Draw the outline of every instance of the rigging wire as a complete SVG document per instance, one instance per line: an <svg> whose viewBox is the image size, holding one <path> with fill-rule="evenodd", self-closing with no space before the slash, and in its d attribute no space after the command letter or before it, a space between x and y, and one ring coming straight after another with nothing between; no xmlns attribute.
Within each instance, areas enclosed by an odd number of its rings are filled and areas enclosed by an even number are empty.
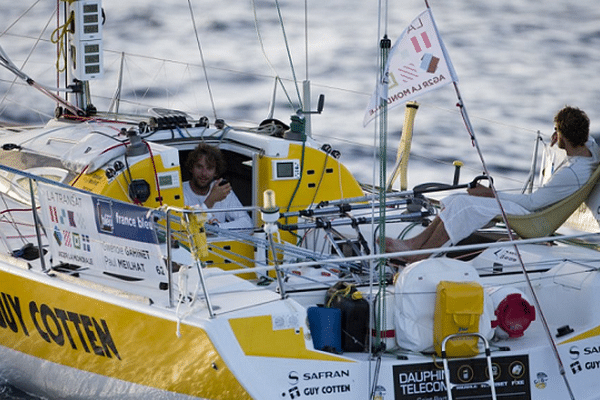
<svg viewBox="0 0 600 400"><path fill-rule="evenodd" d="M14 65L0 45L0 64L12 72L16 76L12 81L8 89L5 93L0 103L3 104L7 98L8 95L16 83L17 77L29 83L28 78L30 79L22 70L25 66L35 51L51 21L54 17L54 12L52 14L44 26L24 61L20 69ZM29 8L12 24L0 34L0 37L4 36L10 29L13 26L29 12L40 1L38 1Z"/></svg>
<svg viewBox="0 0 600 400"><path fill-rule="evenodd" d="M295 111L293 106L293 102L286 88L283 83L282 79L277 72L275 68L271 62L266 52L264 45L264 43L260 29L255 0L251 0L254 19L255 29L261 50L262 53L269 67L275 76L276 81L274 91L276 88L278 82L280 84L285 95L286 96L291 109ZM273 98L275 97L273 94Z"/></svg>
<svg viewBox="0 0 600 400"><path fill-rule="evenodd" d="M10 29L14 26L38 4L42 0L38 0L33 4L18 17L16 18L14 22L7 27L1 34L0 32L0 37L4 36Z"/></svg>
<svg viewBox="0 0 600 400"><path fill-rule="evenodd" d="M303 105L302 98L298 84L298 83L289 45L281 11L281 6L280 8L279 0L275 0L276 7L285 45L289 63L290 63L290 68L292 73L293 79L297 94L299 103L299 109L303 109Z"/></svg>
<svg viewBox="0 0 600 400"><path fill-rule="evenodd" d="M61 104L75 115L83 115L84 113L81 109L65 100L53 93L47 88L44 86L39 84L31 78L25 74L14 65L11 60L7 58L5 52L0 48L0 65L5 67L12 72L18 77L24 80L28 85L33 87L42 93L51 98L55 100L56 102Z"/></svg>
<svg viewBox="0 0 600 400"><path fill-rule="evenodd" d="M522 272L532 296L534 302L540 316L541 321L554 355L557 362L560 374L563 378L567 390L572 400L575 399L567 377L565 371L557 346L552 335L546 318L541 308L541 306L528 274L525 264L508 222L508 218L492 179L490 179L489 184L496 200L509 237L509 242L512 243L519 265L521 266ZM487 176L491 176L488 169L487 165L466 110L457 82L453 80L453 84L458 101L457 106L463 119L465 127L478 154L484 171ZM432 16L432 22L437 35L439 34ZM444 57L448 58L444 48L442 46L442 52L444 53ZM429 2L425 0L426 7L430 9Z"/></svg>
<svg viewBox="0 0 600 400"><path fill-rule="evenodd" d="M119 106L121 98L121 93L123 81L123 75L125 58L125 54L123 51L121 55L120 65L118 79L117 88L109 106L108 111L109 112L119 113Z"/></svg>
<svg viewBox="0 0 600 400"><path fill-rule="evenodd" d="M512 233L506 212L500 200L496 189L492 179L489 179L489 186L493 193L498 205L502 219L507 228L509 242L513 244L514 250L536 307L537 307L543 327L549 341L559 368L560 375L562 376L571 399L575 399L565 372L564 366L562 361L556 344L551 333L547 320L543 312L539 301L530 279L519 248ZM460 111L464 121L466 129L479 156L485 175L490 176L488 168L471 124L458 87L457 83L453 82L458 101L457 106ZM429 4L425 1L429 9Z"/></svg>
<svg viewBox="0 0 600 400"><path fill-rule="evenodd" d="M279 76L278 75L267 54L264 46L264 42L262 36L259 26L259 22L257 13L256 8L255 0L251 0L254 18L255 28L259 42L261 50L266 61L268 65L277 78Z"/></svg>
<svg viewBox="0 0 600 400"><path fill-rule="evenodd" d="M194 15L193 8L190 0L188 0L188 4L189 8L196 39L201 60L202 67L204 72L206 82L212 108L213 114L216 121L217 118L217 114L213 95L208 74L201 44Z"/></svg>

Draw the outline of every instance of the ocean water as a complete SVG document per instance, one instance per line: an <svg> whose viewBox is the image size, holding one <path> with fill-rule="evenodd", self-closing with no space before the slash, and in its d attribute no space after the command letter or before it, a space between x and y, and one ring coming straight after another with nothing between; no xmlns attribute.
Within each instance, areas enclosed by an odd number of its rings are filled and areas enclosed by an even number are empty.
<svg viewBox="0 0 600 400"><path fill-rule="evenodd" d="M0 399L5 400L48 400L43 397L37 396L26 391L20 389L8 383L0 384Z"/></svg>
<svg viewBox="0 0 600 400"><path fill-rule="evenodd" d="M425 7L422 0L391 1L383 12L387 15L386 24L379 22L378 2L359 0L308 1L308 20L302 1L279 0L280 13L272 0L191 1L197 37L186 0L149 1L145 0L103 0L106 17L104 26L105 78L91 83L93 101L98 109L107 109L117 89L122 56L125 52L120 111L145 113L151 107L174 108L196 117L222 118L232 126L253 126L268 117L277 76L282 84L277 84L274 117L287 122L299 107L295 80L311 80L313 109L319 94L325 94L324 113L312 117L313 137L341 151L341 158L361 181L379 183L375 158L378 134L373 124L363 127L362 123L366 105L376 84L378 43L384 32L394 41L406 27ZM520 188L526 178L537 131L548 142L555 112L566 104L580 107L590 115L592 134L600 134L600 81L597 70L600 60L600 3L594 0L503 0L429 0L433 13L459 79L459 88L487 164L500 189ZM482 172L482 166L458 112L455 89L450 85L416 99L421 105L416 117L409 172L409 186L431 181L451 183L454 159L464 161L463 182ZM48 40L56 25L52 1L0 2L0 45L17 65L38 82L48 86L56 85L56 47ZM15 82L10 72L0 68L0 121L13 124L41 124L53 115L55 103L20 82ZM393 164L403 122L403 111L400 107L389 111L387 153L388 171ZM0 386L0 399L29 398L11 386ZM282 34L280 14L286 29Z"/></svg>
<svg viewBox="0 0 600 400"><path fill-rule="evenodd" d="M281 0L279 13L273 1L255 0L216 2L191 1L198 41L187 1L103 0L106 17L104 28L105 79L91 82L93 101L98 109L107 109L116 91L122 51L126 53L120 111L145 112L153 106L184 110L194 117L222 118L230 125L253 126L268 117L277 75L285 88L277 86L274 117L286 122L299 107L297 91L292 79L311 81L313 109L319 94L325 94L325 108L322 114L313 116L313 136L341 151L343 160L362 182L379 182L373 148L378 145L374 123L362 127L366 104L375 87L379 38L385 31L393 41L425 6L421 0L393 1L386 8L387 24L381 24L376 3L357 0L308 2L308 20L303 2ZM520 187L527 173L537 130L547 139L553 130L552 115L565 104L576 105L589 113L594 134L600 131L600 96L596 67L600 59L600 5L592 0L520 1L430 0L433 13L459 79L459 88L487 164L500 187ZM454 159L464 161L463 177L466 181L482 171L481 162L470 141L456 107L456 94L451 84L418 98L421 105L416 119L409 173L409 186L428 181L452 181ZM55 46L48 41L56 23L53 14L53 2L40 2L28 13L23 15L33 1L1 4L0 44L18 66L39 82L52 87L56 83ZM21 123L41 123L53 114L54 103L24 84L12 85L11 73L0 69L0 120ZM389 169L393 164L403 121L402 106L390 111L387 149ZM285 33L281 30L279 14L284 22ZM10 88L12 94L5 98L3 93ZM44 113L33 112L33 105Z"/></svg>

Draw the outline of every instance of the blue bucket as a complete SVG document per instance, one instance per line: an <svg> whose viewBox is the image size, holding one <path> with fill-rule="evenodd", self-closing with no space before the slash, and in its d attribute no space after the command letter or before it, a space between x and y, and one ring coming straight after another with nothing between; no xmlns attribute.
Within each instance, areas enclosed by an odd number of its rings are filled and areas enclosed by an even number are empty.
<svg viewBox="0 0 600 400"><path fill-rule="evenodd" d="M342 353L341 338L341 310L337 308L314 307L310 307L307 311L308 320L315 349L336 353Z"/></svg>

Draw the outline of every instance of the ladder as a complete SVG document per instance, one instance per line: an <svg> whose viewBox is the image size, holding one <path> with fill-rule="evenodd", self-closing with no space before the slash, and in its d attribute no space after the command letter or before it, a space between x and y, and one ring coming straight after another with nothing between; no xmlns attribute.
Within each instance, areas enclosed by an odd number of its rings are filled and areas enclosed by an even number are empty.
<svg viewBox="0 0 600 400"><path fill-rule="evenodd" d="M484 344L487 363L487 367L489 379L485 381L475 382L470 382L469 385L476 383L482 383L486 384L490 387L492 400L497 400L494 381L491 358L491 353L487 339L481 333L458 333L456 334L452 334L445 337L442 342L441 349L441 354L443 361L445 380L447 391L447 400L453 400L452 389L456 387L464 386L465 384L452 383L450 379L450 373L448 359L446 355L446 345L448 340L459 337L476 337L482 340Z"/></svg>

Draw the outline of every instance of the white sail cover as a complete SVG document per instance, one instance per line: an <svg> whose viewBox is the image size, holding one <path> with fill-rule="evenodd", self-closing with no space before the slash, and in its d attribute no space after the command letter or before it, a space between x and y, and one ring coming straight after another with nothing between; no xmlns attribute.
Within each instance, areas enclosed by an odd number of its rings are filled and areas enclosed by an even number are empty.
<svg viewBox="0 0 600 400"><path fill-rule="evenodd" d="M437 284L441 281L466 282L474 282L481 283L476 270L469 264L456 260L439 257L425 260L412 264L404 269L398 276L395 283L395 294L394 321L397 345L402 348L414 351L433 351L434 347L433 331L434 327L434 316ZM484 311L479 320L479 332L489 340L493 337L494 332L491 322L495 317L491 298L488 293L484 291Z"/></svg>

